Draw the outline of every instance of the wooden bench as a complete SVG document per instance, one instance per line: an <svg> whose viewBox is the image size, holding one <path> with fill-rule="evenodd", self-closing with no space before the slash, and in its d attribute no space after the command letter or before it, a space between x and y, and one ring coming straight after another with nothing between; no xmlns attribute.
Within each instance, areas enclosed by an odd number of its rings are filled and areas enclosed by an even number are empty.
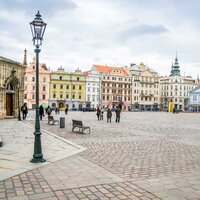
<svg viewBox="0 0 200 200"><path fill-rule="evenodd" d="M90 127L87 127L83 126L83 125L82 121L77 120L73 120L72 118L72 133L76 127L77 128L80 130L78 131L84 133L84 130L89 129L89 135L90 133Z"/></svg>
<svg viewBox="0 0 200 200"><path fill-rule="evenodd" d="M48 123L49 125L51 121L53 126L57 121L59 124L59 120L54 120L54 117L52 116L48 116Z"/></svg>

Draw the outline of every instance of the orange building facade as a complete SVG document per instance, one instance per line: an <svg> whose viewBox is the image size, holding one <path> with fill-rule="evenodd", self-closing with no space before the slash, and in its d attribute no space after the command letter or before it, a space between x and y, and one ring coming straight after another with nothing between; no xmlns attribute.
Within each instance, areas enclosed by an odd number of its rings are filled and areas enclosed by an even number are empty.
<svg viewBox="0 0 200 200"><path fill-rule="evenodd" d="M92 69L98 71L101 75L101 98L102 96L101 103L101 107L106 108L115 108L120 105L120 109L125 110L130 110L131 108L131 90L132 92L131 83L131 76L124 68L109 66L95 65L94 64Z"/></svg>

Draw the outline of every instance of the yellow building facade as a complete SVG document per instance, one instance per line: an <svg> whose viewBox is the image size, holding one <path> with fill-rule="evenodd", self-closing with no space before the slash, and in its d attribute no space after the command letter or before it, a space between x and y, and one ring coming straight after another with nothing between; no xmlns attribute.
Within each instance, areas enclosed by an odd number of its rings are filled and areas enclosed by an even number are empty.
<svg viewBox="0 0 200 200"><path fill-rule="evenodd" d="M51 74L50 83L50 96L49 105L54 108L56 107L61 109L61 110L67 107L70 109L81 109L85 104L85 85L86 79L84 74L79 70L74 70L76 71L72 73L66 72L61 66L56 72L52 72Z"/></svg>

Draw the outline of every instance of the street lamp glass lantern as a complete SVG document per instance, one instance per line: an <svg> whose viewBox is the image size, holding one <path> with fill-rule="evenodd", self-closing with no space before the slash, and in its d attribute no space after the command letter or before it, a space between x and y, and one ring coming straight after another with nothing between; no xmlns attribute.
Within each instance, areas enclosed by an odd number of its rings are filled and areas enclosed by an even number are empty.
<svg viewBox="0 0 200 200"><path fill-rule="evenodd" d="M47 24L43 22L39 10L38 13L36 15L35 19L31 22L30 23L31 30L33 38L33 44L38 47L41 45L42 45L43 36L45 31L46 27Z"/></svg>

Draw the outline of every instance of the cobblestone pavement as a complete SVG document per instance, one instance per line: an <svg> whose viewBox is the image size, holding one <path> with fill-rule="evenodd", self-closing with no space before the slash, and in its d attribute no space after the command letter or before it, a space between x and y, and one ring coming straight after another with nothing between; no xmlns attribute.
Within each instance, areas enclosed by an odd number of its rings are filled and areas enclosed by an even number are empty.
<svg viewBox="0 0 200 200"><path fill-rule="evenodd" d="M156 200L160 199L167 200L200 200L200 131L199 114L183 113L178 114L150 112L122 112L120 123L115 123L113 114L113 123L106 123L106 121L98 121L94 112L70 112L66 117L62 111L60 115L54 115L54 119L65 116L65 128L61 128L57 125L47 125L47 116L41 123L42 129L56 134L79 145L87 148L87 150L75 155L45 165L10 178L0 182L0 199L9 199L13 200L18 199L86 199L90 200L99 199L124 199L147 200ZM72 123L72 119L82 120L84 125L91 127L91 134L71 133ZM28 123L34 124L33 113L30 113Z"/></svg>

